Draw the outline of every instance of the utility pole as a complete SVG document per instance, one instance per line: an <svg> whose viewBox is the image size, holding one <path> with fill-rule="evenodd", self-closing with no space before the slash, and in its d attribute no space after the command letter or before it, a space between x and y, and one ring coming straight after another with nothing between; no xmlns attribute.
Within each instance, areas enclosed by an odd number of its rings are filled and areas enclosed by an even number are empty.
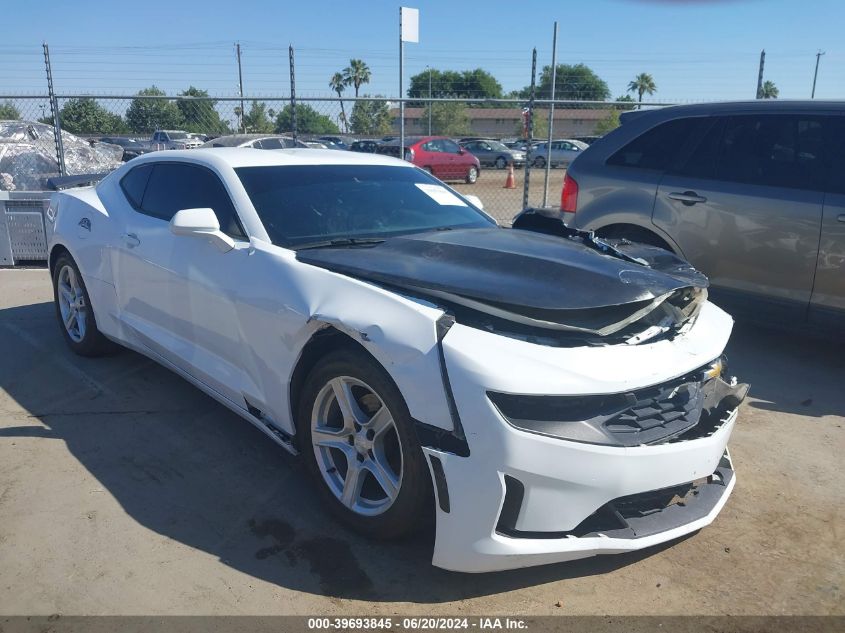
<svg viewBox="0 0 845 633"><path fill-rule="evenodd" d="M551 164L552 162L551 158L553 130L554 106L556 78L556 46L558 30L558 24L556 20L554 23L551 74L551 102L549 111L547 147L546 165L544 181L543 200L543 207L548 207L548 194Z"/></svg>
<svg viewBox="0 0 845 633"><path fill-rule="evenodd" d="M61 131L58 104L54 89L52 75L48 44L43 41L43 49L47 78L49 99L54 128L54 136L56 156L61 176L66 176L67 172L64 158L63 141Z"/></svg>
<svg viewBox="0 0 845 633"><path fill-rule="evenodd" d="M297 136L297 123L296 108L295 85L294 58L294 50L292 44L289 47L289 56L290 78L291 93L290 97L292 122L292 137L294 141L294 145L296 144Z"/></svg>
<svg viewBox="0 0 845 633"><path fill-rule="evenodd" d="M239 82L240 109L239 122L239 127L244 134L246 132L244 124L244 110L243 87L241 55L241 49L238 41L236 44L236 51L238 68Z"/></svg>
<svg viewBox="0 0 845 633"><path fill-rule="evenodd" d="M429 76L428 95L429 99L428 108L428 135L431 136L432 134L432 71L431 67L427 67L429 72Z"/></svg>
<svg viewBox="0 0 845 633"><path fill-rule="evenodd" d="M404 42L419 43L419 10L415 8L400 7L400 12L399 31L400 35L399 42L399 90L400 130L399 158L404 159L405 125L405 108L403 75L404 69Z"/></svg>
<svg viewBox="0 0 845 633"><path fill-rule="evenodd" d="M826 53L820 50L816 53L816 61L815 68L811 98L814 99L815 92L819 65L820 57Z"/></svg>
<svg viewBox="0 0 845 633"><path fill-rule="evenodd" d="M756 95L756 99L763 99L763 80L764 72L765 54L765 50L762 50L760 56L758 78Z"/></svg>
<svg viewBox="0 0 845 633"><path fill-rule="evenodd" d="M533 121L536 81L536 66L537 52L535 47L532 52L532 65L531 72L530 93L528 110L527 141L527 145L525 165L525 171L523 193L523 202L522 209L528 208L529 185L530 173L530 160L528 160L528 156L533 138Z"/></svg>

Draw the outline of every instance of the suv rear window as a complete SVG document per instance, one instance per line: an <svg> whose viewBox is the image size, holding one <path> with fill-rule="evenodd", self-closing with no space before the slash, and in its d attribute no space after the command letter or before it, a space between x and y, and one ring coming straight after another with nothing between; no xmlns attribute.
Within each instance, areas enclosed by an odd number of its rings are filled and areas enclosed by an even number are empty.
<svg viewBox="0 0 845 633"><path fill-rule="evenodd" d="M607 165L656 170L665 170L697 125L703 119L687 117L665 122L645 132L630 142L611 156L607 161Z"/></svg>

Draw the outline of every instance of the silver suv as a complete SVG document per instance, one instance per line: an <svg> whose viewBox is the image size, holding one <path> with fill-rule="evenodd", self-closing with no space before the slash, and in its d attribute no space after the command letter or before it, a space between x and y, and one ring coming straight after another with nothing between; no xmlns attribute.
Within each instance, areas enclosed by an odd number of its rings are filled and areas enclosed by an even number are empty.
<svg viewBox="0 0 845 633"><path fill-rule="evenodd" d="M561 208L567 225L594 231L605 237L626 238L664 247L683 257L710 277L712 298L740 316L845 330L845 102L799 101L756 101L682 106L625 113L620 127L593 144L571 165L564 182Z"/></svg>

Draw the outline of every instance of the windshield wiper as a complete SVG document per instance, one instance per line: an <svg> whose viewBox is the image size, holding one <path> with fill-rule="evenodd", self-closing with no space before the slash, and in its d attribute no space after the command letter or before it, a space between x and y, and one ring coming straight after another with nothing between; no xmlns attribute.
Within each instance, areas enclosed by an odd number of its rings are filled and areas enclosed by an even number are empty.
<svg viewBox="0 0 845 633"><path fill-rule="evenodd" d="M295 250L302 250L320 248L335 248L365 246L370 246L383 243L386 239L378 238L339 238L335 239L310 242L300 245L294 247Z"/></svg>

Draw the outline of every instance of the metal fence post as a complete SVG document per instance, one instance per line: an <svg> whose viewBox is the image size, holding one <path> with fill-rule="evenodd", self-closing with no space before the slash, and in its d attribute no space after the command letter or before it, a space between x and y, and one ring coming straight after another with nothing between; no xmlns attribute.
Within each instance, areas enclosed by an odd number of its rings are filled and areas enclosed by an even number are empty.
<svg viewBox="0 0 845 633"><path fill-rule="evenodd" d="M548 194L551 164L551 158L553 135L554 106L556 79L556 48L558 29L558 24L555 20L554 26L552 54L551 75L551 102L549 108L548 133L545 171L543 195L543 201L542 205L545 209L548 205Z"/></svg>
<svg viewBox="0 0 845 633"><path fill-rule="evenodd" d="M523 193L523 200L522 209L528 208L530 168L531 161L529 158L531 147L531 143L533 140L533 117L536 83L536 66L537 52L535 47L532 53L532 64L529 103L528 107L527 144Z"/></svg>
<svg viewBox="0 0 845 633"><path fill-rule="evenodd" d="M61 176L66 176L67 172L65 164L64 155L63 143L61 131L58 104L53 85L52 75L48 44L43 41L43 50L47 77L48 91L50 105L54 128L54 136L56 156Z"/></svg>
<svg viewBox="0 0 845 633"><path fill-rule="evenodd" d="M296 107L295 84L294 53L293 45L289 45L289 52L290 76L290 82L291 90L290 99L292 122L292 136L295 143L297 139L297 118Z"/></svg>

